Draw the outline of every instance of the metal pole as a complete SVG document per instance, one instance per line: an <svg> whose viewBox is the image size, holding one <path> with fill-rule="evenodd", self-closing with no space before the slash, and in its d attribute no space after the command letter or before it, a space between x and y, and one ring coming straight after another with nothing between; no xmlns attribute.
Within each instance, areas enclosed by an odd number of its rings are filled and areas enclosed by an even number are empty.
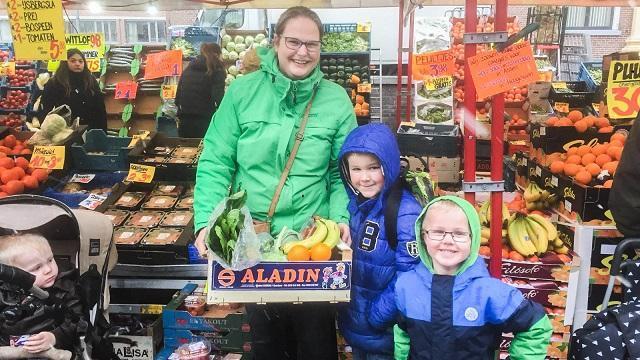
<svg viewBox="0 0 640 360"><path fill-rule="evenodd" d="M493 95L492 101L491 138L491 181L503 181L503 159L504 119L504 93ZM491 193L491 217L490 221L491 227L490 241L491 257L489 267L490 272L493 277L501 278L501 248L502 212L503 196L502 191L495 191ZM508 0L496 0L495 22L494 27L495 31L506 31L507 11L507 4Z"/></svg>
<svg viewBox="0 0 640 360"><path fill-rule="evenodd" d="M464 111L463 115L464 127L464 152L463 156L464 164L464 182L475 182L476 154L475 129L476 117L476 93L469 69L465 64L464 91ZM476 32L477 14L477 0L465 0L465 33ZM476 44L464 44L464 50L465 60L476 54ZM468 191L465 195L465 199L471 203L475 203L475 193Z"/></svg>
<svg viewBox="0 0 640 360"><path fill-rule="evenodd" d="M400 127L401 120L402 98L401 94L402 92L402 75L403 53L403 18L404 0L399 0L399 11L398 34L397 74L396 95L396 128Z"/></svg>
<svg viewBox="0 0 640 360"><path fill-rule="evenodd" d="M412 61L413 51L414 29L414 19L415 11L412 11L410 15L409 30L409 41L408 64L407 79L406 90L407 92L406 97L407 101L406 106L406 114L405 118L407 122L411 121L412 99Z"/></svg>

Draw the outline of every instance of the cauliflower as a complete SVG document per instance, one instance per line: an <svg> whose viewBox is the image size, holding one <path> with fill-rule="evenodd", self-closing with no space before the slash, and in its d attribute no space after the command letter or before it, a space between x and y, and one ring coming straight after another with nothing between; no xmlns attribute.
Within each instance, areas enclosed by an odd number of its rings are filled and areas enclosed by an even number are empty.
<svg viewBox="0 0 640 360"><path fill-rule="evenodd" d="M235 61L239 59L239 54L235 51L230 51L229 54L229 60L231 61Z"/></svg>
<svg viewBox="0 0 640 360"><path fill-rule="evenodd" d="M241 35L236 35L234 38L234 42L237 43L244 43L244 37L240 36Z"/></svg>
<svg viewBox="0 0 640 360"><path fill-rule="evenodd" d="M231 65L227 70L228 74L230 74L234 76L237 76L239 71L235 65Z"/></svg>
<svg viewBox="0 0 640 360"><path fill-rule="evenodd" d="M243 59L246 53L246 51L243 51L239 53L239 59Z"/></svg>
<svg viewBox="0 0 640 360"><path fill-rule="evenodd" d="M244 43L236 43L235 50L235 51L239 53L244 51L248 48L247 47Z"/></svg>
<svg viewBox="0 0 640 360"><path fill-rule="evenodd" d="M229 51L225 48L223 46L222 51L222 56L223 60L229 60Z"/></svg>
<svg viewBox="0 0 640 360"><path fill-rule="evenodd" d="M235 48L236 44L232 41L230 42L228 42L225 47L227 50L231 52L231 51L235 51Z"/></svg>
<svg viewBox="0 0 640 360"><path fill-rule="evenodd" d="M254 38L250 35L249 35L245 37L245 43L247 47L249 47L253 44L254 40Z"/></svg>
<svg viewBox="0 0 640 360"><path fill-rule="evenodd" d="M223 36L222 37L222 47L223 47L227 46L225 45L232 41L232 39L230 35L225 35Z"/></svg>
<svg viewBox="0 0 640 360"><path fill-rule="evenodd" d="M225 85L229 85L235 78L233 75L229 74L228 74L225 80Z"/></svg>
<svg viewBox="0 0 640 360"><path fill-rule="evenodd" d="M268 47L268 43L269 44L267 39L263 39L260 43L260 45L258 46L263 47Z"/></svg>
<svg viewBox="0 0 640 360"><path fill-rule="evenodd" d="M255 42L259 43L260 42L266 38L264 34L260 33L255 36L254 41Z"/></svg>

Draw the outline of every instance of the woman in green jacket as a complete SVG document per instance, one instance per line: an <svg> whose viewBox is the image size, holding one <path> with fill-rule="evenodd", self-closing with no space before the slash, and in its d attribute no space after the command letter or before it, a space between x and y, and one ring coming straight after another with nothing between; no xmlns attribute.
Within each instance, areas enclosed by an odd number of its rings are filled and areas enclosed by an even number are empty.
<svg viewBox="0 0 640 360"><path fill-rule="evenodd" d="M307 105L315 92L303 139L283 188L271 224L272 235L276 235L283 226L299 230L313 214L329 218L339 223L343 241L350 242L347 205L348 199L340 177L338 154L346 136L357 125L351 103L345 90L338 85L324 79L318 65L323 27L316 13L304 7L293 7L283 13L276 26L272 49L257 49L261 64L259 70L238 79L231 84L214 116L205 138L204 149L198 164L194 206L196 231L200 231L195 245L204 254L204 231L199 230L206 226L213 208L228 194L229 185L235 190L240 186L248 192L247 205L255 219L264 221L270 204L294 142L296 133ZM277 304L264 306L249 306L248 311L253 339L252 348L256 360L275 359L325 360L337 358L334 311L330 305L302 305Z"/></svg>

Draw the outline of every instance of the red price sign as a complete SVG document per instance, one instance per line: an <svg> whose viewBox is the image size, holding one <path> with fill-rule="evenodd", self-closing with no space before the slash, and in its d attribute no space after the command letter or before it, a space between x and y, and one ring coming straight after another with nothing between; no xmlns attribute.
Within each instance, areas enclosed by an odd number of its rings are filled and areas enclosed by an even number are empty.
<svg viewBox="0 0 640 360"><path fill-rule="evenodd" d="M101 47L102 45L102 38L100 34L93 33L91 36L90 44L94 47Z"/></svg>
<svg viewBox="0 0 640 360"><path fill-rule="evenodd" d="M435 78L454 74L455 70L455 58L451 49L447 50L419 54L415 54L412 59L412 67L413 79L417 81L421 81L428 78Z"/></svg>
<svg viewBox="0 0 640 360"><path fill-rule="evenodd" d="M144 79L153 79L168 76L177 76L182 74L182 50L169 50L169 51L165 51L148 55L146 60L145 73Z"/></svg>
<svg viewBox="0 0 640 360"><path fill-rule="evenodd" d="M135 99L137 91L138 86L137 82L133 81L125 81L116 83L115 93L114 98L117 99Z"/></svg>
<svg viewBox="0 0 640 360"><path fill-rule="evenodd" d="M635 118L640 110L640 77L637 76L637 70L640 65L640 60L633 61L612 61L609 72L607 95L607 105L609 117L613 119L628 118Z"/></svg>

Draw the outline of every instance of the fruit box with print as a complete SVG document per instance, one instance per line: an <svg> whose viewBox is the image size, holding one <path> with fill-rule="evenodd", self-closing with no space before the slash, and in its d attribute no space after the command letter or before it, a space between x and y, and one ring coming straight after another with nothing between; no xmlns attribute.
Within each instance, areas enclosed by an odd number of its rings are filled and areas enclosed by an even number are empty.
<svg viewBox="0 0 640 360"><path fill-rule="evenodd" d="M514 279L503 277L502 281L515 287L522 293L524 297L538 303L543 306L548 307L556 307L565 308L567 302L568 288L567 284L559 283L553 281L535 280Z"/></svg>
<svg viewBox="0 0 640 360"><path fill-rule="evenodd" d="M240 353L244 352L248 353L251 352L251 334L239 331L223 331L219 332L215 331L190 330L174 329L165 329L164 334L164 346L176 348L184 344L197 341L199 339L204 338L209 341L212 347L212 351L228 351Z"/></svg>
<svg viewBox="0 0 640 360"><path fill-rule="evenodd" d="M316 261L262 262L250 268L238 271L223 268L220 264L213 262L209 256L208 279L209 290L207 296L207 304L246 303L255 303L259 304L276 303L329 302L333 303L350 301L351 280L352 272L352 251L346 244L340 243L334 249L333 258L339 260Z"/></svg>
<svg viewBox="0 0 640 360"><path fill-rule="evenodd" d="M572 258L571 262L565 263L552 251L540 256L540 261L535 262L525 261L519 261L502 258L502 276L513 278L537 280L542 280L555 281L565 283L569 283L569 275L572 270L578 271L580 260L578 256L573 252L568 255ZM485 257L487 264L489 263L489 258Z"/></svg>

